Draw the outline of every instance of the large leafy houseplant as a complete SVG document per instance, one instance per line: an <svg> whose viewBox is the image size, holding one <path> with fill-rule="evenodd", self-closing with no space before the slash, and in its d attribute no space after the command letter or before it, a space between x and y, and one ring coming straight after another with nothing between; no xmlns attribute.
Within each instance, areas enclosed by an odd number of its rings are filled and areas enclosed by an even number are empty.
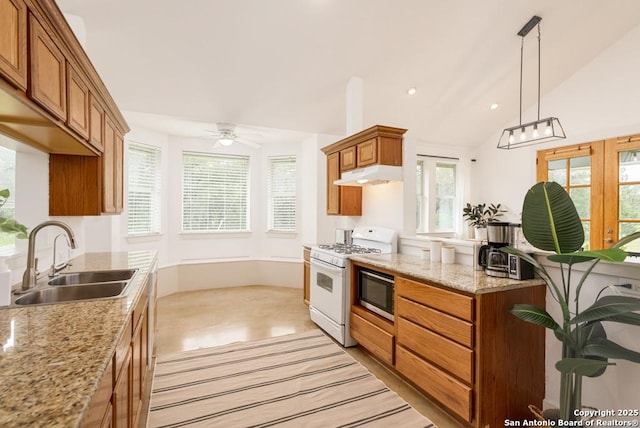
<svg viewBox="0 0 640 428"><path fill-rule="evenodd" d="M625 348L609 340L602 323L606 321L640 326L640 314L633 312L640 310L640 299L626 296L598 296L592 304L585 308L580 300L582 288L587 278L600 260L622 262L627 254L620 247L640 237L639 231L621 239L609 249L586 251L579 251L584 241L584 231L574 204L562 186L554 182L542 182L533 186L525 196L522 213L522 228L527 241L538 249L556 253L545 257L550 261L558 264L561 278L557 284L544 266L527 253L511 247L504 247L504 251L516 255L532 264L535 270L547 284L552 298L559 303L563 318L557 322L544 308L526 304L515 304L511 310L514 315L526 321L551 329L562 345L562 355L555 367L561 374L560 397L560 420L576 420L575 409L582 409L582 382L584 376L595 377L602 375L611 363L609 359L623 359L640 363L640 353ZM588 263L581 276L574 274L574 265Z"/></svg>

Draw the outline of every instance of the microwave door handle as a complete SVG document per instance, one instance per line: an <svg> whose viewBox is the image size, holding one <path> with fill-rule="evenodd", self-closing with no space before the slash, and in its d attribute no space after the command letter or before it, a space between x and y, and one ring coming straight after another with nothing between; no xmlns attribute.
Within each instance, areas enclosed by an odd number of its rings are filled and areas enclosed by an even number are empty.
<svg viewBox="0 0 640 428"><path fill-rule="evenodd" d="M370 272L365 271L361 271L362 274L368 276L393 284L394 282L393 280L386 277L381 276Z"/></svg>

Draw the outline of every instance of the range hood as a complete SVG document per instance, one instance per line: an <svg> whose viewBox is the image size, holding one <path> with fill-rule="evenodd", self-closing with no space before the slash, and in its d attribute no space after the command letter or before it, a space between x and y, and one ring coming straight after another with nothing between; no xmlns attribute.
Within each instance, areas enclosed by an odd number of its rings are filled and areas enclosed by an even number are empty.
<svg viewBox="0 0 640 428"><path fill-rule="evenodd" d="M341 175L341 179L334 181L334 185L347 186L358 186L387 183L391 181L402 181L402 166L377 165L373 165L371 166L343 172Z"/></svg>

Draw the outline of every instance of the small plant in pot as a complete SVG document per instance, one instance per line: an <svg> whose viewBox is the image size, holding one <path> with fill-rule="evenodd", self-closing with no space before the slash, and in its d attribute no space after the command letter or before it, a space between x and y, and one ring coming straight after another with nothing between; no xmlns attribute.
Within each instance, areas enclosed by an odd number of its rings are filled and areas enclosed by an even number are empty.
<svg viewBox="0 0 640 428"><path fill-rule="evenodd" d="M559 265L561 279L556 282L543 265L530 255L514 248L504 246L503 251L516 255L532 264L535 270L546 283L552 298L559 303L563 318L557 321L543 308L525 304L515 304L510 312L524 320L550 329L562 345L562 356L555 366L561 376L559 412L545 414L548 419L556 418L566 421L577 421L576 410L582 409L582 386L584 377L596 377L602 375L610 364L610 359L622 359L640 363L640 353L623 347L608 339L603 322L613 322L640 326L640 315L634 311L640 311L640 299L627 296L597 296L594 302L581 302L581 292L585 281L599 261L622 262L628 254L621 247L640 237L640 232L636 232L621 239L609 249L586 251L579 251L584 242L584 230L573 202L562 186L554 182L542 182L533 186L525 196L522 213L522 230L528 242L539 250L554 252L546 259ZM587 264L581 276L573 270L575 264Z"/></svg>
<svg viewBox="0 0 640 428"><path fill-rule="evenodd" d="M486 239L486 228L488 223L496 221L507 211L501 209L501 204L491 204L488 206L484 203L474 205L467 203L463 210L463 218L468 221L470 227L473 227L475 231L475 239Z"/></svg>

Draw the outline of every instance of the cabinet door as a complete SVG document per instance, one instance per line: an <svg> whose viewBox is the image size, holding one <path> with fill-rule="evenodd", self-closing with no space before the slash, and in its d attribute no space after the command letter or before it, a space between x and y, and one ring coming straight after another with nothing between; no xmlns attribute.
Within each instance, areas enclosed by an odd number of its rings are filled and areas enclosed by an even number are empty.
<svg viewBox="0 0 640 428"><path fill-rule="evenodd" d="M63 54L46 32L44 28L33 15L29 15L30 47L29 51L30 63L30 75L29 96L35 101L59 119L66 120L67 112L66 87L66 61Z"/></svg>
<svg viewBox="0 0 640 428"><path fill-rule="evenodd" d="M27 90L27 9L23 0L0 0L0 75L5 77L13 84L23 90Z"/></svg>
<svg viewBox="0 0 640 428"><path fill-rule="evenodd" d="M123 160L124 142L122 134L116 130L114 136L114 141L115 151L113 172L114 188L114 201L115 213L121 213L123 209ZM109 178L105 176L105 180Z"/></svg>
<svg viewBox="0 0 640 428"><path fill-rule="evenodd" d="M131 395L131 376L132 372L131 361L131 352L129 351L126 357L121 371L117 379L112 399L113 407L113 425L117 428L125 428L130 426L130 417L131 413L130 409Z"/></svg>
<svg viewBox="0 0 640 428"><path fill-rule="evenodd" d="M142 348L143 344L142 339L142 323L138 323L137 327L132 340L132 382L131 409L133 426L137 426L137 422L141 407L142 401L142 357Z"/></svg>
<svg viewBox="0 0 640 428"><path fill-rule="evenodd" d="M89 101L89 143L102 152L104 148L104 129L105 113L104 109L94 95L90 92Z"/></svg>
<svg viewBox="0 0 640 428"><path fill-rule="evenodd" d="M327 155L327 214L340 214L340 187L333 184L334 181L340 179L339 158L339 151L331 154Z"/></svg>
<svg viewBox="0 0 640 428"><path fill-rule="evenodd" d="M102 208L104 213L116 213L115 196L115 179L114 181L116 151L115 142L115 127L112 122L108 117L105 117L104 148L102 156L102 194L103 204Z"/></svg>
<svg viewBox="0 0 640 428"><path fill-rule="evenodd" d="M356 146L352 146L347 148L340 151L340 172L346 171L352 169L356 168Z"/></svg>
<svg viewBox="0 0 640 428"><path fill-rule="evenodd" d="M373 138L357 145L357 166L361 167L378 163L377 148L377 139Z"/></svg>
<svg viewBox="0 0 640 428"><path fill-rule="evenodd" d="M303 300L305 304L309 305L310 289L310 263L305 261L303 264L304 264L304 274L303 272L304 283Z"/></svg>
<svg viewBox="0 0 640 428"><path fill-rule="evenodd" d="M89 139L89 129L90 125L89 114L89 91L88 86L81 74L72 67L71 64L67 63L67 125L85 139Z"/></svg>

